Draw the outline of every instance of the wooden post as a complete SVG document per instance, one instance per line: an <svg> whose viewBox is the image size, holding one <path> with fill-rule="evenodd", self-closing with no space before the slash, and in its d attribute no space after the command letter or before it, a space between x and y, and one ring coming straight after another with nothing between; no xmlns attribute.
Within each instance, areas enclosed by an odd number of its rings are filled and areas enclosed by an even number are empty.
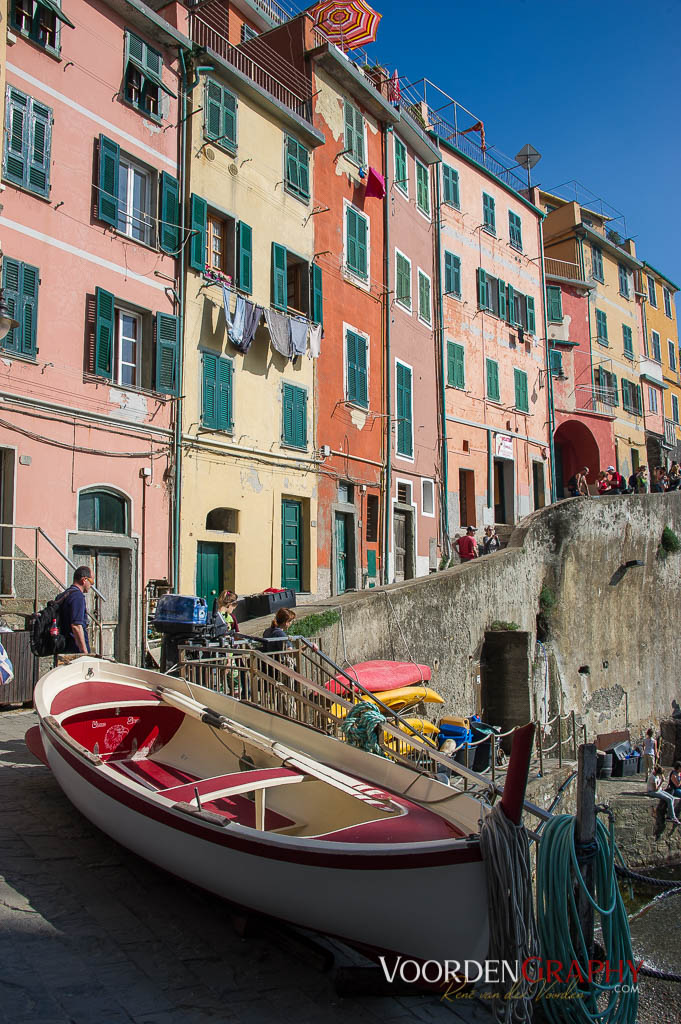
<svg viewBox="0 0 681 1024"><path fill-rule="evenodd" d="M597 751L595 743L580 744L578 755L577 801L575 838L578 845L577 855L579 860L579 844L593 844L596 838L596 815L595 806ZM580 925L584 938L589 959L593 959L593 943L594 917L593 908L581 886L577 888L576 899ZM594 896L594 859L592 855L589 859L580 862L581 871L588 891Z"/></svg>

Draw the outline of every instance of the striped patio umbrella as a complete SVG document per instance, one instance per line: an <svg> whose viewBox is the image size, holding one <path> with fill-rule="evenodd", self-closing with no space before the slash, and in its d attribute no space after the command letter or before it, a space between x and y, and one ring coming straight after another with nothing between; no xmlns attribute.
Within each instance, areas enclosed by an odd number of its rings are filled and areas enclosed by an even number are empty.
<svg viewBox="0 0 681 1024"><path fill-rule="evenodd" d="M362 0L323 0L309 10L313 17L315 26L319 28L331 42L347 50L367 45L375 41L378 25L382 15L376 12Z"/></svg>

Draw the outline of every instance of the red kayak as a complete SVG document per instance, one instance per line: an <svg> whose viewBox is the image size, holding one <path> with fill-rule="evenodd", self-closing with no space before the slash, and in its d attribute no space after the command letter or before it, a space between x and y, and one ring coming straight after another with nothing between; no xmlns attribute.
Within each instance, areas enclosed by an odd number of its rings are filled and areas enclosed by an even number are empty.
<svg viewBox="0 0 681 1024"><path fill-rule="evenodd" d="M363 686L367 690L372 693L387 691L430 681L431 677L431 670L429 666L408 662L386 661L367 661L346 668L347 675ZM327 683L327 688L338 695L345 692L347 684L343 676L339 676Z"/></svg>

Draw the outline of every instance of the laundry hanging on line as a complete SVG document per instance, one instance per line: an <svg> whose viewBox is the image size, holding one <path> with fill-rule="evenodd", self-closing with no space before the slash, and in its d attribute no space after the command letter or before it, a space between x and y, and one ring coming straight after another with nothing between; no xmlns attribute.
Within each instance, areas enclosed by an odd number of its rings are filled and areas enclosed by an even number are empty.
<svg viewBox="0 0 681 1024"><path fill-rule="evenodd" d="M291 358L291 320L278 311L271 309L265 309L265 317L270 336L271 343L274 349L287 359Z"/></svg>
<svg viewBox="0 0 681 1024"><path fill-rule="evenodd" d="M320 354L322 333L322 324L310 324L308 358L318 358Z"/></svg>
<svg viewBox="0 0 681 1024"><path fill-rule="evenodd" d="M230 291L223 284L223 299L229 339L236 348L244 354L248 352L250 348L263 312L262 307L256 305L245 299L241 295L237 295L234 313L230 314Z"/></svg>
<svg viewBox="0 0 681 1024"><path fill-rule="evenodd" d="M291 358L294 359L305 354L307 346L309 326L308 321L295 318L290 320L291 336Z"/></svg>

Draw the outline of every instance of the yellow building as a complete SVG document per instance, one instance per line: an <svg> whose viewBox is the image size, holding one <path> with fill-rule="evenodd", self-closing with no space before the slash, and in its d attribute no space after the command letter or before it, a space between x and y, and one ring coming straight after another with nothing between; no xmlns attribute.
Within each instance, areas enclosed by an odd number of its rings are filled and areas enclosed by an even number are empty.
<svg viewBox="0 0 681 1024"><path fill-rule="evenodd" d="M316 588L316 535L318 464L314 450L314 359L305 354L292 360L275 350L265 318L256 314L257 328L249 348L241 328L238 303L248 322L253 304L275 313L280 349L285 328L296 331L298 341L313 317L321 321L321 275L315 263L311 193L313 151L324 139L304 116L312 106L281 86L273 100L274 82L267 91L209 49L200 63L199 80L191 94L188 115L187 262L184 334L179 591L212 598L224 587L243 595L282 585L304 593ZM228 334L224 294L234 323Z"/></svg>
<svg viewBox="0 0 681 1024"><path fill-rule="evenodd" d="M648 451L653 465L662 465L681 458L681 368L679 364L679 341L677 316L674 297L679 287L645 261L640 276L640 288L645 301L646 351L648 358L660 364L664 386L663 393L663 433L658 451Z"/></svg>
<svg viewBox="0 0 681 1024"><path fill-rule="evenodd" d="M636 276L642 265L637 257L632 239L623 240L608 226L609 218L597 212L538 189L533 189L535 203L547 213L544 223L544 249L550 271L557 274L562 266L578 268L580 278L593 286L589 294L589 328L591 344L593 411L612 415L617 469L626 478L640 465L647 461L642 388L640 382L640 361L644 351L640 305L636 290Z"/></svg>

